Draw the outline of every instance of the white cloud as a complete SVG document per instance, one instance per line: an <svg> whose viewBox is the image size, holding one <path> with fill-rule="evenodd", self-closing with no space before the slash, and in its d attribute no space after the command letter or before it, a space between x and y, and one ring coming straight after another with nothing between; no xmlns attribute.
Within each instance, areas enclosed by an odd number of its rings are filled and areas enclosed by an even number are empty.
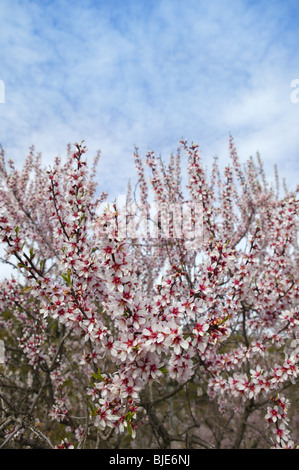
<svg viewBox="0 0 299 470"><path fill-rule="evenodd" d="M207 158L217 153L226 159L228 134L232 132L243 159L260 150L261 156L271 163L275 160L284 174L294 182L296 178L291 166L296 164L298 144L297 132L299 107L290 102L290 83L297 73L298 54L296 41L297 33L290 23L298 9L295 2L272 2L270 8L267 2L236 2L232 8L231 2L221 0L208 2L192 1L180 2L175 0L138 2L128 0L109 2L55 2L37 1L9 3L1 1L3 19L0 40L5 46L1 51L0 79L5 80L6 102L0 105L1 142L9 154L21 164L31 144L44 154L45 163L58 154L63 154L67 144L84 138L92 156L99 147L103 153L99 168L99 178L104 189L116 193L125 191L127 178L135 176L131 154L135 144L145 151L150 147L165 156L171 148L174 152L181 136L199 142ZM290 166L286 166L286 152Z"/></svg>

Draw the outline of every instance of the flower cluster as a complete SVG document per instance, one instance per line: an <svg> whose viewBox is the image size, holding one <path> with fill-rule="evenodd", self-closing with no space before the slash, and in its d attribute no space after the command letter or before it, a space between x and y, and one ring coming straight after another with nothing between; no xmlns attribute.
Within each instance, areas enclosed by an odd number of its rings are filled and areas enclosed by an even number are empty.
<svg viewBox="0 0 299 470"><path fill-rule="evenodd" d="M273 448L288 449L293 449L298 447L290 437L289 420L287 416L288 409L290 404L288 400L283 397L280 397L278 393L275 398L271 397L272 402L273 400L273 406L267 408L267 413L265 417L269 425L272 425L275 438L273 444Z"/></svg>

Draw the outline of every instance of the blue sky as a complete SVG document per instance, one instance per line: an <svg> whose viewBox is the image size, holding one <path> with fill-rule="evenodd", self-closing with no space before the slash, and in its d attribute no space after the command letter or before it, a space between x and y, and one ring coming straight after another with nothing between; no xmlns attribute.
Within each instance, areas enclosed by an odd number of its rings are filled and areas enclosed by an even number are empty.
<svg viewBox="0 0 299 470"><path fill-rule="evenodd" d="M56 154L64 155L67 144L85 139L90 160L99 148L102 154L98 169L99 191L105 190L113 197L125 192L128 179L134 180L135 173L132 153L136 144L143 155L150 147L164 158L176 150L181 137L200 143L204 161L209 165L216 154L224 165L228 160L228 136L233 134L242 162L259 151L271 179L275 162L290 188L298 184L299 120L299 103L291 103L291 81L299 77L299 2L295 0L278 1L208 0L158 0L34 1L0 0L0 79L5 83L5 102L0 104L0 141L8 156L21 165L31 144L42 154L45 167Z"/></svg>

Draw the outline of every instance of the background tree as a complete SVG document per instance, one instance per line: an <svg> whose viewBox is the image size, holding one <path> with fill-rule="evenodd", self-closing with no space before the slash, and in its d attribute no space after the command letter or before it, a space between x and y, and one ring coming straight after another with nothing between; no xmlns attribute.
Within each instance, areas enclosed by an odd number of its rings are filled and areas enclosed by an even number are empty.
<svg viewBox="0 0 299 470"><path fill-rule="evenodd" d="M98 154L89 172L83 144L76 144L74 153L69 146L65 164L57 157L51 170L42 169L40 156L31 151L20 173L11 162L5 162L4 151L1 158L0 229L6 252L4 261L14 266L19 274L1 282L1 338L5 344L5 361L0 365L1 399L0 445L21 447L136 448L294 447L299 432L296 413L298 370L298 252L297 239L298 207L297 192L285 192L283 197L267 183L259 156L256 163L251 157L242 167L232 139L229 140L230 162L222 173L215 159L209 176L202 163L198 145L182 141L176 155L171 155L167 164L150 152L142 160L136 148L134 155L139 183L133 192L129 184L125 206L118 201L102 210L107 194L96 197L95 173ZM187 167L188 185L182 186L181 158Z"/></svg>

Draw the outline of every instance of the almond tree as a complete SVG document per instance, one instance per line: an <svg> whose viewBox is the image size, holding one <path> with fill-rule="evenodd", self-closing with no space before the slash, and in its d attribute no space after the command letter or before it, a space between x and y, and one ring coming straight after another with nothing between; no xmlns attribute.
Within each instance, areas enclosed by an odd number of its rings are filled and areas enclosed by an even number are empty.
<svg viewBox="0 0 299 470"><path fill-rule="evenodd" d="M298 252L297 243L298 203L295 192L286 191L283 197L268 185L259 156L256 164L251 157L242 167L232 139L229 140L230 162L222 173L215 159L210 177L202 162L198 145L181 141L179 151L165 163L151 151L142 160L137 149L134 154L138 181L134 191L129 184L126 199L103 207L107 194L96 195L95 180L97 156L89 172L83 144L76 144L74 153L69 146L65 164L57 157L52 169L42 170L40 156L31 151L21 172L1 154L0 224L1 238L6 249L5 261L15 267L17 274L1 283L1 337L5 345L5 360L1 366L1 446L80 448L109 447L189 448L196 447L297 447L290 434L297 438L295 409L298 369ZM181 170L187 166L188 185L183 187Z"/></svg>

